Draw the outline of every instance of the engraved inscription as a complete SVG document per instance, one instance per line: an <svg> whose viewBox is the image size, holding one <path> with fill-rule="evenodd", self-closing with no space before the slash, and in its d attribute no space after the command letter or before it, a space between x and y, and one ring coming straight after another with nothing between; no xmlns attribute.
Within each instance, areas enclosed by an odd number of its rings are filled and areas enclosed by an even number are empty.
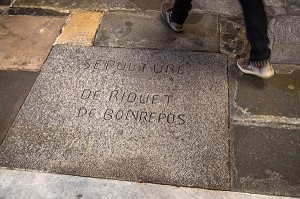
<svg viewBox="0 0 300 199"><path fill-rule="evenodd" d="M100 99L100 96L103 95L108 96L101 99L105 99L105 102L114 103L132 104L138 108L127 109L125 108L114 109L109 107L102 109L91 108L85 107L81 107L78 109L76 114L78 118L89 117L96 117L98 116L105 121L126 121L144 123L162 123L169 124L182 125L186 123L186 114L180 113L178 114L169 112L156 112L150 111L143 109L137 107L140 105L148 105L151 109L151 106L160 105L168 106L171 103L173 103L173 95L169 94L148 94L130 91L118 90L112 90L108 92L102 92L99 90L95 90L87 88L82 90L81 94L80 99L85 101L90 100L93 106L97 105Z"/></svg>
<svg viewBox="0 0 300 199"><path fill-rule="evenodd" d="M97 71L99 70L122 71L133 72L133 71L137 72L141 72L145 73L148 72L156 74L162 73L169 74L179 74L181 75L185 73L184 70L184 64L155 64L143 63L123 62L112 60L107 60L103 59L93 60L89 59L85 61L83 68L85 70Z"/></svg>

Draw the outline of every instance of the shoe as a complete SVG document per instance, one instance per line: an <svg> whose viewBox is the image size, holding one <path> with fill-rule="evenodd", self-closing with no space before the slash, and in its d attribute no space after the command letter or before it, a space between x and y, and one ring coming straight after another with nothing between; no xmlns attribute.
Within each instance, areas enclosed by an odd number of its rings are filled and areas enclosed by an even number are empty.
<svg viewBox="0 0 300 199"><path fill-rule="evenodd" d="M274 74L274 70L269 60L257 61L253 62L248 60L250 59L242 58L237 61L237 65L238 67L243 73L257 76L264 79L272 77Z"/></svg>
<svg viewBox="0 0 300 199"><path fill-rule="evenodd" d="M184 28L183 30L183 24L179 24L173 21L172 21L171 17L172 13L172 9L173 5L172 1L168 0L164 0L164 1L161 5L161 12L162 16L167 23L174 31L180 33L178 32L183 32Z"/></svg>

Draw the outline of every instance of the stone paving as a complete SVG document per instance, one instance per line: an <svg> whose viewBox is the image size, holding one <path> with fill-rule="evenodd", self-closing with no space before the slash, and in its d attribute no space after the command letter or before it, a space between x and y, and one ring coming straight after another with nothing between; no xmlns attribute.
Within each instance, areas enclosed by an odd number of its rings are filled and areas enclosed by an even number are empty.
<svg viewBox="0 0 300 199"><path fill-rule="evenodd" d="M139 199L143 198L148 199L156 199L160 198L169 199L293 199L289 197L268 196L253 194L229 192L225 191L206 190L193 188L177 187L162 185L111 180L83 177L62 175L45 173L22 171L0 169L0 198L11 199L16 199L16 193L18 193L18 198L45 199L51 199L55 198L59 199L72 198L86 198L109 199Z"/></svg>
<svg viewBox="0 0 300 199"><path fill-rule="evenodd" d="M300 97L299 23L300 3L296 0L266 0L266 8L270 18L269 25L273 61L276 74L272 79L263 80L240 73L234 63L235 59L244 55L249 47L245 38L245 30L238 2L231 0L217 2L195 0L193 10L187 21L186 30L183 34L174 34L161 20L159 10L160 1L129 0L125 1L56 1L17 0L0 2L0 53L1 61L0 124L0 166L49 172L144 182L273 195L300 197L300 156ZM7 16L8 12L15 15L37 15L33 16ZM133 104L140 95L140 105ZM0 176L6 176L4 168ZM0 192L8 188L0 186ZM23 177L28 174L17 173ZM91 11L73 11L78 9ZM225 198L227 192L221 192Z"/></svg>

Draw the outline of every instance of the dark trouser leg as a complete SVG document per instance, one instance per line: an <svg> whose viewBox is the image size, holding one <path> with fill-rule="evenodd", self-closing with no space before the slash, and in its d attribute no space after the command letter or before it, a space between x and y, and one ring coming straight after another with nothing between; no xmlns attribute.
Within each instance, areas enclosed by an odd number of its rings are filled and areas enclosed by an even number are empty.
<svg viewBox="0 0 300 199"><path fill-rule="evenodd" d="M175 22L179 24L183 24L188 16L188 12L191 10L192 6L191 1L193 0L175 0L174 6L173 7L171 19Z"/></svg>
<svg viewBox="0 0 300 199"><path fill-rule="evenodd" d="M265 60L270 58L270 54L271 54L270 50L268 47L269 40L268 36L267 27L267 19L264 7L263 1L261 0L240 0L243 10L247 33L247 37L251 45L251 47L250 60L255 61Z"/></svg>

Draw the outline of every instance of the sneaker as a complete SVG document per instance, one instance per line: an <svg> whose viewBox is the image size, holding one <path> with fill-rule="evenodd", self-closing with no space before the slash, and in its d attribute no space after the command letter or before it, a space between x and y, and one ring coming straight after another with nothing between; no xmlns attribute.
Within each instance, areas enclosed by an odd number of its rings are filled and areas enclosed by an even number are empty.
<svg viewBox="0 0 300 199"><path fill-rule="evenodd" d="M257 76L264 79L272 77L274 74L274 70L269 60L257 61L253 62L248 60L250 59L242 58L237 61L237 65L238 67L243 73Z"/></svg>
<svg viewBox="0 0 300 199"><path fill-rule="evenodd" d="M179 24L171 20L173 19L171 19L173 3L171 1L167 0L165 0L161 5L161 12L162 16L169 26L176 32L183 32L184 28L183 30L183 24Z"/></svg>

